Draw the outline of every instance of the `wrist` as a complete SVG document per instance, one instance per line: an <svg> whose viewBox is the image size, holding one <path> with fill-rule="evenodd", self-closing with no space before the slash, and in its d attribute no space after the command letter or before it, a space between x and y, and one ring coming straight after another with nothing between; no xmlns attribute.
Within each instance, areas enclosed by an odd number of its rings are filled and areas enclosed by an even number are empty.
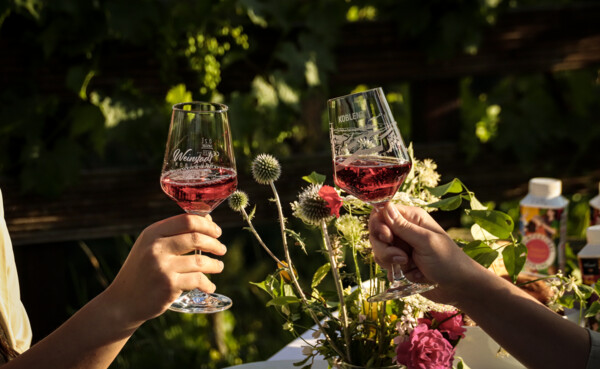
<svg viewBox="0 0 600 369"><path fill-rule="evenodd" d="M125 303L125 299L119 297L110 287L101 293L94 299L100 308L106 310L107 318L111 323L118 327L122 327L123 330L130 331L128 330L134 331L142 325L145 321L137 318L129 306Z"/></svg>
<svg viewBox="0 0 600 369"><path fill-rule="evenodd" d="M481 304L482 297L486 296L490 291L490 287L494 285L494 279L499 279L494 273L482 266L470 257L466 257L464 261L457 266L457 270L452 273L453 277L450 284L446 288L449 297L453 300L453 305L463 311L468 311L473 304Z"/></svg>

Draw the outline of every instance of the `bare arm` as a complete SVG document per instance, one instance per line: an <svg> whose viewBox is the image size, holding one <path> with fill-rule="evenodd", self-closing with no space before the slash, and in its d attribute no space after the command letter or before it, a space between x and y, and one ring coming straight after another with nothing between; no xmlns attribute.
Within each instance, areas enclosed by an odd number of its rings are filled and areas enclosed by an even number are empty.
<svg viewBox="0 0 600 369"><path fill-rule="evenodd" d="M371 242L376 261L384 267L388 267L394 257L413 269L406 274L409 279L421 282L437 283L438 287L426 295L430 298L440 302L453 304L467 314L498 343L528 368L585 368L590 348L590 343L587 331L553 312L522 290L479 265L462 251L433 219L424 210L398 205L387 204L384 212L372 213L369 226Z"/></svg>
<svg viewBox="0 0 600 369"><path fill-rule="evenodd" d="M216 238L221 234L220 229L208 218L184 214L153 224L144 230L134 245L127 259L115 279L107 289L87 304L56 330L24 353L3 367L7 369L32 368L79 368L94 369L107 368L137 328L146 321L163 313L182 292L197 287L206 292L214 292L215 286L206 278L205 273L220 273L223 268L222 262L203 255L184 255L196 248L222 256L227 250Z"/></svg>

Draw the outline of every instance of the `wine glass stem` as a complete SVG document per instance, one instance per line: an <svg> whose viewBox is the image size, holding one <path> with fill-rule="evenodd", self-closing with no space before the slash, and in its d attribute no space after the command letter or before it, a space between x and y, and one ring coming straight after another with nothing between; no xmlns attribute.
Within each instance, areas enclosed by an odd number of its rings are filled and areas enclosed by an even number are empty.
<svg viewBox="0 0 600 369"><path fill-rule="evenodd" d="M394 263L391 265L392 279L394 284L407 280L404 274L400 265L401 264Z"/></svg>
<svg viewBox="0 0 600 369"><path fill-rule="evenodd" d="M195 288L188 292L188 295L192 298L202 297L205 293L198 289L199 288ZM201 255L201 251L197 249L195 249L194 253L196 258L197 258Z"/></svg>

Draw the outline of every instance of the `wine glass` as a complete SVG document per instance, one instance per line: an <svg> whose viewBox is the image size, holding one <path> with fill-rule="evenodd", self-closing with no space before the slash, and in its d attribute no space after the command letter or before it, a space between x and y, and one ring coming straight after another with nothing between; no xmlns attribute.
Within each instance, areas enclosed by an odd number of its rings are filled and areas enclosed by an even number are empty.
<svg viewBox="0 0 600 369"><path fill-rule="evenodd" d="M186 102L173 105L172 115L160 181L162 190L186 212L203 216L208 214L235 191L237 184L237 176L228 119L227 105L205 102ZM212 313L228 309L232 304L232 299L216 293L209 294L195 289L184 293L168 308L173 311L192 313ZM200 251L196 249L195 253L199 255Z"/></svg>
<svg viewBox="0 0 600 369"><path fill-rule="evenodd" d="M371 204L377 212L394 196L410 171L412 163L381 87L327 100L330 125L330 139L332 147L335 185L362 201ZM392 282L387 291L367 298L369 302L389 300L427 291L435 287L433 285L410 282L404 275L399 264L392 264Z"/></svg>

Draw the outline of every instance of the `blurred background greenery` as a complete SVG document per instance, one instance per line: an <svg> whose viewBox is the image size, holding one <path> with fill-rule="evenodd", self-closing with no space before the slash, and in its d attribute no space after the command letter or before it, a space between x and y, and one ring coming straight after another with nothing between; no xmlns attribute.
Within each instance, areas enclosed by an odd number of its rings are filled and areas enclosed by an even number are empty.
<svg viewBox="0 0 600 369"><path fill-rule="evenodd" d="M415 144L416 157L431 156L445 180L458 175L484 201L489 201L516 218L518 198L525 192L527 178L539 175L562 178L571 204L570 236L580 240L587 224L587 200L598 193L600 128L598 117L600 102L598 5L593 1L543 0L381 0L377 1L333 0L228 0L212 1L150 0L52 0L0 0L0 182L8 205L12 196L21 198L7 210L7 218L25 202L65 199L81 185L86 172L118 168L126 175L131 169L147 168L157 174L155 183L139 183L159 190L158 180L172 103L190 100L211 100L229 104L240 178L247 177L250 159L264 151L283 159L285 188L296 189L304 170L326 166L329 148L325 99L360 89L383 86L405 139ZM261 280L274 268L232 214L222 216L231 229L222 240L229 246L225 272L214 279L220 291L234 298L232 310L213 316L189 316L170 312L142 326L113 364L113 368L178 367L218 368L233 364L266 359L291 339L276 316L264 313L265 297L248 282ZM31 312L35 338L39 339L106 286L118 270L136 236L135 232L71 237L68 230L54 243L18 241L16 251L26 306ZM44 314L34 281L42 277L30 258L51 257L55 264L50 291L65 299ZM276 219L264 195L263 216L259 226L268 241L278 242L268 220ZM567 21L581 24L579 28L561 27ZM460 225L460 216L454 218L447 225ZM383 63L385 55L392 55L390 64ZM387 43L388 49L376 49L376 45ZM123 202L123 212L133 205Z"/></svg>

